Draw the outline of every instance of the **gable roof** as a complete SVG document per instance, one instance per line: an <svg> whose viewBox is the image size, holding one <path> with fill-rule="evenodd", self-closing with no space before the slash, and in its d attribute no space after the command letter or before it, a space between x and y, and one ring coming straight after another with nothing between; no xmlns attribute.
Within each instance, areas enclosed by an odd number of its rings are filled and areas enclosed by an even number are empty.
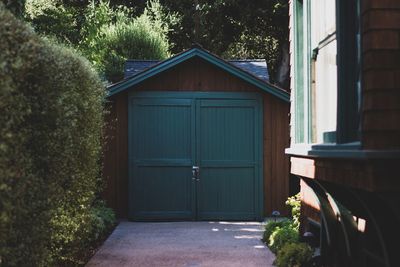
<svg viewBox="0 0 400 267"><path fill-rule="evenodd" d="M134 75L127 78L108 87L108 96L111 96L126 90L135 85L175 66L192 58L197 57L201 58L206 61L243 80L257 87L262 90L271 94L287 102L290 102L289 94L281 88L277 87L238 67L199 47L194 47L163 61L158 62L142 71L138 72Z"/></svg>
<svg viewBox="0 0 400 267"><path fill-rule="evenodd" d="M226 60L230 63L243 70L248 72L253 75L264 81L269 82L269 75L267 65L265 59L240 59L242 60L236 59L238 60ZM124 80L132 76L136 75L145 70L159 63L159 60L128 60L125 62L124 73Z"/></svg>

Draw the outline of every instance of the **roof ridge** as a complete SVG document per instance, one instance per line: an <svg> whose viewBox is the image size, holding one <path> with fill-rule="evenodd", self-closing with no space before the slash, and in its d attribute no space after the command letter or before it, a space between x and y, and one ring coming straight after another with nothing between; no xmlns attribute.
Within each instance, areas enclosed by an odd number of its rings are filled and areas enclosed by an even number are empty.
<svg viewBox="0 0 400 267"><path fill-rule="evenodd" d="M259 62L264 62L267 60L263 59L225 59L228 61L233 61L248 62L256 61Z"/></svg>
<svg viewBox="0 0 400 267"><path fill-rule="evenodd" d="M141 60L143 59L128 59L124 62L129 62L127 61L134 62L158 62L163 61L162 59L158 60L157 59L151 60L145 59Z"/></svg>
<svg viewBox="0 0 400 267"><path fill-rule="evenodd" d="M252 61L263 62L267 60L259 58L255 58L253 59L225 59L223 60L230 61L235 61L246 62L250 62ZM127 59L126 62L158 62L163 61L161 58L160 60L154 59L150 59L152 60L146 59Z"/></svg>

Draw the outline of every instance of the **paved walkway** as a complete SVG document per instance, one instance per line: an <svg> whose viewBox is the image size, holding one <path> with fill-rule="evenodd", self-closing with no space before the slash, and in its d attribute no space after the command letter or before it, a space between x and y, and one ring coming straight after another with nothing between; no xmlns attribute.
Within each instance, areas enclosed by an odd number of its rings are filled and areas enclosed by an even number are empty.
<svg viewBox="0 0 400 267"><path fill-rule="evenodd" d="M202 266L234 267L271 266L275 256L266 248L260 240L262 233L262 227L260 223L254 222L171 222L153 223L121 222L112 234L86 266L122 266L159 267L174 266L195 267Z"/></svg>

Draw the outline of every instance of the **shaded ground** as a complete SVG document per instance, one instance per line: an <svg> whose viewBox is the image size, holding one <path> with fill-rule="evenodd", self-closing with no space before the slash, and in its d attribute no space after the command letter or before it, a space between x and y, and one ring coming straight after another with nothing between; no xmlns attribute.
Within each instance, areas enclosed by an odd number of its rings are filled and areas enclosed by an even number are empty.
<svg viewBox="0 0 400 267"><path fill-rule="evenodd" d="M261 223L253 222L169 222L155 223L121 222L115 230L87 265L88 266L159 266L183 266L187 267L208 266L244 266L248 267L257 266L272 266L274 256L261 241L262 229Z"/></svg>

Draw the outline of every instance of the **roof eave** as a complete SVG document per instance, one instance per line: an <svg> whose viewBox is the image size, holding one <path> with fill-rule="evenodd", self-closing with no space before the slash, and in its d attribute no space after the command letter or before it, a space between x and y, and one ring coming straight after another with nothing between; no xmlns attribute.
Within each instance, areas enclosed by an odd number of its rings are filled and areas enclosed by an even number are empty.
<svg viewBox="0 0 400 267"><path fill-rule="evenodd" d="M125 80L109 86L107 96L109 97L127 89L149 78L174 66L193 57L198 56L215 65L223 69L229 73L275 96L287 102L290 102L289 94L285 91L273 85L261 80L223 60L207 52L197 48L193 48L176 56L166 60L161 63Z"/></svg>

